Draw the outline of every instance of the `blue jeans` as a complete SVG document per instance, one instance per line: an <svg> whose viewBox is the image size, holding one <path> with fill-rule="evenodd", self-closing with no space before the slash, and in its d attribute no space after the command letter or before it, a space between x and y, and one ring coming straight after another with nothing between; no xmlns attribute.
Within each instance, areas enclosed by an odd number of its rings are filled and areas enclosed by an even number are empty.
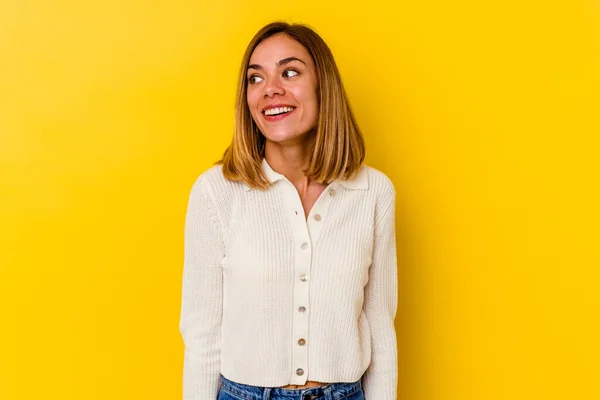
<svg viewBox="0 0 600 400"><path fill-rule="evenodd" d="M217 400L365 400L360 380L352 383L329 383L319 387L299 389L290 389L276 388L252 386L231 381L221 375L222 383Z"/></svg>

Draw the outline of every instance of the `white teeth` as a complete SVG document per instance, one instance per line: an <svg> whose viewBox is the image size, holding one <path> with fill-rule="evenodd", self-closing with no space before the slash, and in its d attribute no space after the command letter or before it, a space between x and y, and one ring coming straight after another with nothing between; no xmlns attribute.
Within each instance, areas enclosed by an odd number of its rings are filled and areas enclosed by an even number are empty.
<svg viewBox="0 0 600 400"><path fill-rule="evenodd" d="M295 108L291 107L280 107L278 108L273 108L265 110L264 114L268 116L268 115L272 115L279 114L292 111Z"/></svg>

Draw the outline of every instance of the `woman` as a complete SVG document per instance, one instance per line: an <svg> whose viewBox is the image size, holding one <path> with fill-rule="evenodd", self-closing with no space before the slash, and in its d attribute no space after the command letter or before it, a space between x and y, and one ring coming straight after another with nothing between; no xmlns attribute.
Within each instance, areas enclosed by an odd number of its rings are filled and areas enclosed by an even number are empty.
<svg viewBox="0 0 600 400"><path fill-rule="evenodd" d="M276 22L263 27L253 38L244 55L238 89L234 137L222 160L199 177L191 190L185 227L185 252L180 329L185 344L183 393L186 400L304 400L309 399L396 400L397 360L394 321L397 303L397 273L394 222L395 190L389 178L378 170L364 165L364 142L351 110L331 51L318 35L305 25Z"/></svg>

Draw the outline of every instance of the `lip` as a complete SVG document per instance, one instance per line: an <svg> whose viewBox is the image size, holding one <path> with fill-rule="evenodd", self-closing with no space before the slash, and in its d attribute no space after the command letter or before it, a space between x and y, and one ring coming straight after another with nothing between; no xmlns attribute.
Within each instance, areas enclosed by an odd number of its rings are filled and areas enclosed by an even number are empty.
<svg viewBox="0 0 600 400"><path fill-rule="evenodd" d="M266 105L266 106L262 108L261 113L263 113L264 115L265 110L272 108L287 107L291 107L296 108L295 106L287 104L278 103L274 104Z"/></svg>
<svg viewBox="0 0 600 400"><path fill-rule="evenodd" d="M273 116L268 116L263 113L261 113L264 119L270 122L273 122L281 120L287 117L292 114L296 111L296 108L295 108L291 111L286 113Z"/></svg>

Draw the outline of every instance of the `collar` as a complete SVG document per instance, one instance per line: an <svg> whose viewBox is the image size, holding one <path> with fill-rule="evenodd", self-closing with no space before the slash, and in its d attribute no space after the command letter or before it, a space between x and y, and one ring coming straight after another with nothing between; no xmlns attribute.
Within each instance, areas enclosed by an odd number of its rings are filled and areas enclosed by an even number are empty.
<svg viewBox="0 0 600 400"><path fill-rule="evenodd" d="M368 181L368 172L366 166L362 165L354 179L348 180L344 180L338 179L334 181L339 183L345 187L352 190L365 190L369 188ZM285 179L285 176L273 170L269 164L267 163L266 158L262 158L262 168L268 180L272 183L274 183L281 179ZM247 185L245 190L251 190Z"/></svg>

